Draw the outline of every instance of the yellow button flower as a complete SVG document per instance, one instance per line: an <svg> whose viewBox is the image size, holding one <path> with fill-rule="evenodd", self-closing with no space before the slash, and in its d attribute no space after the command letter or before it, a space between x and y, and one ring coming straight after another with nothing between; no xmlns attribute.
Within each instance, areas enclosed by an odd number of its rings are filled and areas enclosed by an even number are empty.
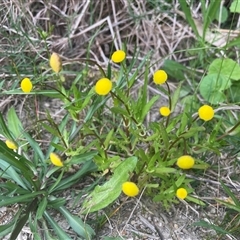
<svg viewBox="0 0 240 240"><path fill-rule="evenodd" d="M27 93L31 92L31 91L33 87L31 80L28 78L24 78L21 82L21 88L23 92Z"/></svg>
<svg viewBox="0 0 240 240"><path fill-rule="evenodd" d="M111 59L114 63L118 63L122 62L125 58L126 57L126 53L125 52L121 50L118 50L116 51L112 54Z"/></svg>
<svg viewBox="0 0 240 240"><path fill-rule="evenodd" d="M186 189L184 188L179 188L178 190L177 188L176 195L179 199L183 199L182 200L186 198L188 194Z"/></svg>
<svg viewBox="0 0 240 240"><path fill-rule="evenodd" d="M171 111L168 107L164 106L160 108L159 111L162 116L166 117L170 115Z"/></svg>
<svg viewBox="0 0 240 240"><path fill-rule="evenodd" d="M200 107L198 111L199 117L201 119L205 121L207 121L211 120L214 116L214 111L212 107L208 105L204 105Z"/></svg>
<svg viewBox="0 0 240 240"><path fill-rule="evenodd" d="M122 190L124 194L130 197L134 197L138 195L139 191L139 189L135 183L131 182L126 182L122 184Z"/></svg>
<svg viewBox="0 0 240 240"><path fill-rule="evenodd" d="M195 161L194 158L190 157L192 156L186 155L182 155L184 156L179 157L176 164L177 164L178 167L182 169L191 169L194 165Z"/></svg>
<svg viewBox="0 0 240 240"><path fill-rule="evenodd" d="M58 155L52 152L51 154L50 152L50 159L53 165L57 166L58 167L62 167L63 165L63 163Z"/></svg>
<svg viewBox="0 0 240 240"><path fill-rule="evenodd" d="M163 70L159 70L155 72L153 76L153 80L155 84L162 84L166 82L168 77L167 73Z"/></svg>
<svg viewBox="0 0 240 240"><path fill-rule="evenodd" d="M8 139L5 141L5 142L8 148L11 149L16 150L18 148L16 144L12 141Z"/></svg>
<svg viewBox="0 0 240 240"><path fill-rule="evenodd" d="M106 95L111 91L112 87L112 82L107 78L101 78L103 79L98 80L95 86L95 90L97 94L102 95Z"/></svg>
<svg viewBox="0 0 240 240"><path fill-rule="evenodd" d="M50 66L55 73L59 73L61 71L62 67L62 63L60 58L58 54L54 52L53 52L50 58L49 65L50 63Z"/></svg>

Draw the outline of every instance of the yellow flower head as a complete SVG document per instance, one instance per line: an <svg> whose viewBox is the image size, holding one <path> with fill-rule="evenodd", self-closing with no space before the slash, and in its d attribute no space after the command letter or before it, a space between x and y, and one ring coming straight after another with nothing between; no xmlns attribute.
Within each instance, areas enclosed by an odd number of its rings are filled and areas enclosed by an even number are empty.
<svg viewBox="0 0 240 240"><path fill-rule="evenodd" d="M50 58L49 65L50 63L50 66L55 73L59 73L61 71L62 67L62 63L60 58L58 54L54 52L53 52Z"/></svg>
<svg viewBox="0 0 240 240"><path fill-rule="evenodd" d="M167 73L163 70L159 70L155 72L153 76L153 80L155 84L162 84L166 82L168 77Z"/></svg>
<svg viewBox="0 0 240 240"><path fill-rule="evenodd" d="M126 57L126 53L125 52L121 50L118 50L116 51L112 54L111 59L114 63L118 63L122 62L125 58Z"/></svg>
<svg viewBox="0 0 240 240"><path fill-rule="evenodd" d="M199 117L201 119L205 121L207 121L211 120L214 116L214 111L212 107L208 105L204 105L200 107L198 111Z"/></svg>
<svg viewBox="0 0 240 240"><path fill-rule="evenodd" d="M177 188L176 195L179 199L185 199L187 197L187 193L188 194L186 189L184 188L179 188L178 190Z"/></svg>
<svg viewBox="0 0 240 240"><path fill-rule="evenodd" d="M139 189L137 185L135 183L131 182L124 182L122 185L122 190L124 194L130 197L134 197L138 195L139 191Z"/></svg>
<svg viewBox="0 0 240 240"><path fill-rule="evenodd" d="M23 92L27 93L31 92L31 91L33 87L31 80L28 78L24 78L21 82L21 88Z"/></svg>
<svg viewBox="0 0 240 240"><path fill-rule="evenodd" d="M57 166L58 167L62 167L63 165L63 163L58 155L52 152L51 154L50 152L50 159L53 165Z"/></svg>
<svg viewBox="0 0 240 240"><path fill-rule="evenodd" d="M176 164L177 164L178 167L182 169L191 169L194 165L195 161L194 158L190 157L192 156L186 155L182 155L184 156L179 157Z"/></svg>
<svg viewBox="0 0 240 240"><path fill-rule="evenodd" d="M159 111L162 116L166 117L170 115L171 111L168 107L164 106L160 108Z"/></svg>
<svg viewBox="0 0 240 240"><path fill-rule="evenodd" d="M11 149L16 150L18 148L16 144L12 141L8 139L5 141L5 142L8 148Z"/></svg>
<svg viewBox="0 0 240 240"><path fill-rule="evenodd" d="M111 91L112 87L112 82L107 78L101 78L103 79L98 80L95 86L95 90L97 94L102 95L106 95Z"/></svg>

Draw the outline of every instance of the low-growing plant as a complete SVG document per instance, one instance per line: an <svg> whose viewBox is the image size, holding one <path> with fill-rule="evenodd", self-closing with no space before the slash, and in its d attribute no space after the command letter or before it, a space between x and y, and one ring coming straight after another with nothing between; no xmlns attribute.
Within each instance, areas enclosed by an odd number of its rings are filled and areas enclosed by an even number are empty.
<svg viewBox="0 0 240 240"><path fill-rule="evenodd" d="M1 190L0 207L19 203L19 210L11 222L0 227L0 237L12 232L10 239L15 239L24 225L28 222L35 239L41 239L41 234L48 236L52 234L48 231L41 233L40 229L44 226L45 222L52 227L59 239L70 239L51 215L51 208L59 211L68 221L73 230L81 237L89 240L94 234L93 229L78 216L74 215L64 207L66 200L58 195L63 191L71 187L87 174L91 174L107 180L103 184L97 185L97 181L91 185L94 189L84 200L79 215L97 211L108 206L118 198L122 191L129 197L135 197L143 190L156 202L161 202L165 208L184 200L193 202L200 205L206 204L193 194L194 190L191 183L194 181L185 175L189 172L200 174L210 166L205 159L211 152L220 155L223 137L233 132L239 126L238 122L226 132L222 127L220 112L214 112L214 106L199 102L195 96L187 97L182 104L182 110L178 107L182 85L181 81L175 91L170 90L167 72L161 69L155 71L151 79L149 70L153 67L149 64L150 53L141 62L137 62L137 53L133 56L127 56L125 50L117 50L112 55L106 71L96 63L88 59L75 59L67 64L78 62L97 65L102 76L93 86L86 86L80 81L83 76L84 70L76 77L68 88L64 87L65 73L59 55L54 52L50 58L50 66L54 73L33 81L27 77L21 80L19 89L12 89L3 93L8 94L41 94L57 98L62 101L67 112L58 125L52 117L50 112L46 112L46 119L39 119L25 130L13 107L9 109L5 122L4 117L0 114L0 129L6 143L0 140L0 174L2 181L0 185ZM160 96L156 95L149 99L148 92L148 86L151 82L168 97L168 104L159 107L160 120L146 121L147 116L158 102ZM30 130L35 126L50 133L50 143L48 149L42 149L36 139L30 134ZM220 66L214 62L209 69L220 76L225 74L223 66L225 62ZM69 175L69 169L74 165L79 165L80 169ZM235 73L233 69L226 77L230 81ZM135 86L138 79L143 83L137 90ZM51 85L44 83L45 78L51 78ZM222 86L215 85L216 91L222 91ZM113 64L118 64L117 71L113 69ZM200 91L204 88L201 84Z"/></svg>

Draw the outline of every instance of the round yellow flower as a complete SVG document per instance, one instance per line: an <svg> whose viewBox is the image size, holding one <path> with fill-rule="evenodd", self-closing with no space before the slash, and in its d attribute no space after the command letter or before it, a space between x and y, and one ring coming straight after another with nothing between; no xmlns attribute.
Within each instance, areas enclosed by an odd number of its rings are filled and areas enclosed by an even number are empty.
<svg viewBox="0 0 240 240"><path fill-rule="evenodd" d="M118 50L116 51L112 54L111 59L114 63L118 63L122 62L125 58L126 57L126 53L125 52L121 50Z"/></svg>
<svg viewBox="0 0 240 240"><path fill-rule="evenodd" d="M163 70L159 70L155 72L153 76L153 80L155 84L162 84L166 82L168 77L167 73Z"/></svg>
<svg viewBox="0 0 240 240"><path fill-rule="evenodd" d="M179 188L178 190L177 188L176 195L179 199L185 199L187 197L187 193L188 194L186 189L184 188Z"/></svg>
<svg viewBox="0 0 240 240"><path fill-rule="evenodd" d="M205 121L207 121L211 120L214 116L214 111L212 107L208 105L204 105L200 107L198 111L199 117L201 119Z"/></svg>
<svg viewBox="0 0 240 240"><path fill-rule="evenodd" d="M31 91L33 87L31 80L28 78L24 78L21 82L21 88L23 92L27 93L31 92Z"/></svg>
<svg viewBox="0 0 240 240"><path fill-rule="evenodd" d="M160 108L159 111L162 116L166 117L170 115L171 111L168 107L164 106Z"/></svg>
<svg viewBox="0 0 240 240"><path fill-rule="evenodd" d="M18 148L16 144L12 141L7 139L5 142L8 148L11 149L16 150Z"/></svg>
<svg viewBox="0 0 240 240"><path fill-rule="evenodd" d="M178 167L182 169L191 169L194 165L195 161L194 158L190 157L192 156L186 155L182 155L184 156L179 157L176 164L177 164Z"/></svg>
<svg viewBox="0 0 240 240"><path fill-rule="evenodd" d="M122 190L124 194L130 197L134 197L138 195L139 191L139 189L137 185L135 183L131 182L126 182L122 184Z"/></svg>
<svg viewBox="0 0 240 240"><path fill-rule="evenodd" d="M55 73L59 73L61 71L62 67L62 63L60 58L58 54L54 52L53 52L50 58L49 62L50 66Z"/></svg>
<svg viewBox="0 0 240 240"><path fill-rule="evenodd" d="M52 152L51 154L50 152L50 159L53 165L57 166L58 167L62 167L63 165L63 163L58 155Z"/></svg>
<svg viewBox="0 0 240 240"><path fill-rule="evenodd" d="M95 86L95 90L97 94L102 95L106 95L111 91L112 87L112 82L107 78L101 78L103 79L98 80Z"/></svg>

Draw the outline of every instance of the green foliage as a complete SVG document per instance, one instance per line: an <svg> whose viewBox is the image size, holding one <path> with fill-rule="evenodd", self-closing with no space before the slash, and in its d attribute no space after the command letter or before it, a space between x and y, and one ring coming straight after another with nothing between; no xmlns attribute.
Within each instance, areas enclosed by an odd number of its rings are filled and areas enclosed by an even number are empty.
<svg viewBox="0 0 240 240"><path fill-rule="evenodd" d="M238 63L232 59L226 58L225 59L219 58L220 59L215 59L210 65L208 70L208 74L204 77L200 83L200 87L199 87L201 95L205 98L204 99L212 104L216 104L221 103L227 100L225 92L225 90L229 90L230 88L233 93L233 95L236 90L233 88L231 88L232 84L232 81L238 81L240 78L240 67ZM238 87L239 83L237 83Z"/></svg>
<svg viewBox="0 0 240 240"><path fill-rule="evenodd" d="M231 3L230 10L231 12L236 13L240 13L240 1L239 0L235 0Z"/></svg>
<svg viewBox="0 0 240 240"><path fill-rule="evenodd" d="M239 93L240 65L229 57L208 59L207 48L203 47L199 49L194 49L188 54L198 53L200 58L197 63L205 64L201 66L206 72L199 84L196 80L200 72L189 68L173 60L165 59L162 69L178 83L173 91L167 82L162 85L154 85L156 91L161 92L168 97L167 107L171 110L171 115L149 120L149 113L153 113L155 105L159 107L160 94L148 97L148 88L152 81L150 74L150 53L143 58L138 58L138 51L120 63L116 71L110 60L106 70L94 61L89 59L80 59L68 60L64 66L74 64L96 65L102 77L112 80L113 87L107 95L97 95L96 88L84 80L91 71L86 67L76 73L65 69L58 73L34 74L33 91L28 95L42 95L62 101L66 114L58 122L53 118L52 113L46 110L46 118L37 120L25 129L13 106L10 108L5 117L0 113L0 127L1 139L10 140L18 149L9 149L4 142L0 139L0 207L19 204L19 209L10 223L0 226L0 238L11 232L11 239L15 239L25 224L28 223L35 239L55 239L71 239L69 235L60 227L51 210L53 209L61 214L80 239L92 239L95 233L89 225L81 219L81 215L98 211L110 205L120 196L123 182L134 181L140 190L152 197L155 202L161 202L166 209L180 202L176 193L179 188L184 188L188 194L185 200L202 206L207 205L194 193L195 180L188 178L187 172L200 175L211 166L206 160L209 154L222 154L222 145L227 144L224 137L239 136L240 122L236 122L236 118L225 111L215 111L213 119L205 120L198 111L202 104L197 97L195 86L199 85L199 91L205 102L218 107L220 103L233 102L240 102ZM211 24L216 20L225 23L229 13L224 7L220 13L220 1L210 1L206 9L206 1L202 0L203 25L201 33L193 17L187 1L178 1L186 19L198 38L201 47ZM91 175L93 182L82 191L88 195L84 199L78 217L65 207L66 199L60 194L80 183L85 175ZM190 170L183 169L177 164L178 158L185 155L191 155L195 161L194 166ZM239 201L223 183L223 189L234 200L231 204L218 200L222 204L239 213ZM48 147L43 148L36 138L43 132L47 132L50 137ZM2 94L25 94L18 87L20 78ZM224 234L230 233L232 229L226 229L201 221L198 226L206 226ZM23 64L19 58L15 70L25 74L31 74L24 70L29 58L24 58ZM53 152L58 154L63 166L59 167L49 158ZM230 12L239 12L238 1L234 1L230 8ZM185 75L191 76L192 89L186 87ZM75 78L67 85L66 73L75 74ZM51 226L54 232L46 231L43 237L39 229ZM49 34L39 30L40 35L45 42ZM227 45L232 46L238 44L238 40L234 40ZM48 63L44 61L43 66L48 69ZM35 57L31 62L31 66L35 64ZM151 6L159 6L152 1ZM82 193L75 200L82 198ZM142 85L136 84L139 79ZM46 84L47 79L52 85ZM223 119L224 113L227 119Z"/></svg>
<svg viewBox="0 0 240 240"><path fill-rule="evenodd" d="M73 174L69 177L63 172L67 173L68 169L71 165L71 163L66 164L60 172L58 168L52 168L48 161L48 154L44 155L39 145L28 133L24 131L23 127L14 109L11 107L7 115L8 123L6 124L2 115L0 113L1 125L0 129L4 129L3 133L7 139L10 135L18 144L19 148L23 145L28 145L22 147L21 155L6 146L4 142L0 140L0 174L2 181L0 185L1 192L0 201L0 207L16 204L21 204L17 213L9 224L2 225L0 228L0 236L2 237L11 232L11 239L16 239L23 226L24 226L34 214L37 220L45 219L53 228L57 236L61 239L71 239L58 225L51 215L50 209L53 208L59 211L67 220L72 228L77 234L85 239L91 239L95 232L85 223L79 217L72 214L63 207L64 202L59 198L55 197L59 192L69 188L79 181L82 177L88 173L96 170L95 164L91 161L96 153L92 152L84 153L84 150L78 150L78 154L79 160L74 160L74 164L82 164L81 170ZM52 141L58 142L62 136L57 134L65 128L67 122L63 121L59 126L55 127L55 131L51 131L53 135L58 135L53 137ZM31 228L36 230L35 235L39 237L38 230L36 226L37 224ZM34 157L28 154L30 149L34 151Z"/></svg>

